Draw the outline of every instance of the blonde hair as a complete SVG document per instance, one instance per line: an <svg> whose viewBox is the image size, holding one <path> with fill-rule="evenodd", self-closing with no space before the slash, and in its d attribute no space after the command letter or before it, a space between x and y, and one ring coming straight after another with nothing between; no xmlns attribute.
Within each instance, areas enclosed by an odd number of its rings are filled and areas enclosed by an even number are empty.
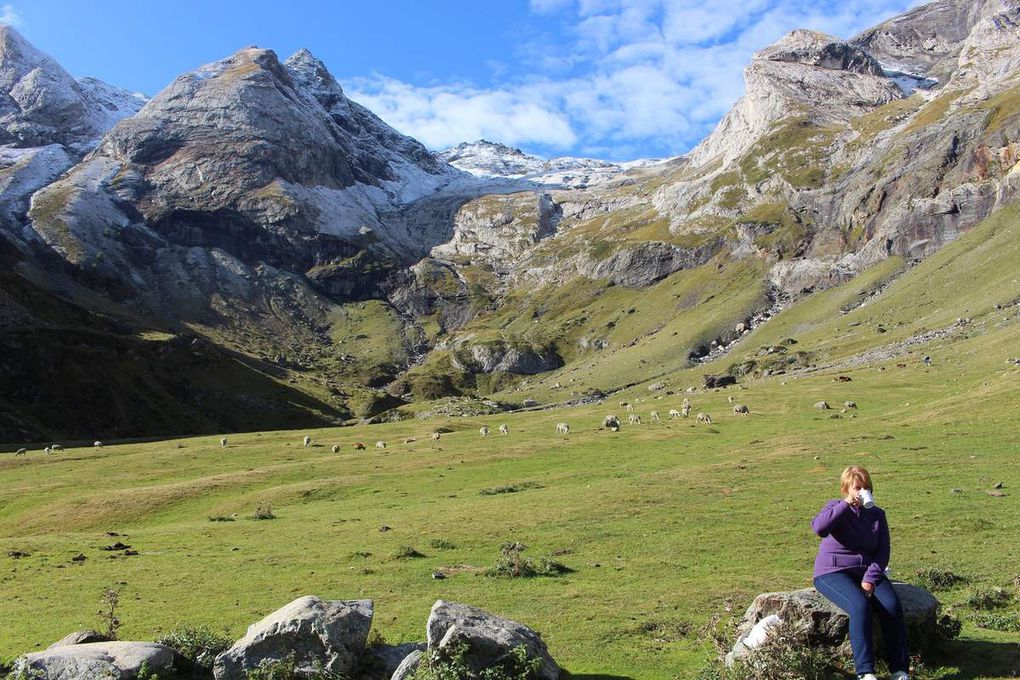
<svg viewBox="0 0 1020 680"><path fill-rule="evenodd" d="M846 496L852 483L855 481L859 482L861 487L873 492L873 484L869 473L864 467L853 465L844 469L841 475L840 481L841 495Z"/></svg>

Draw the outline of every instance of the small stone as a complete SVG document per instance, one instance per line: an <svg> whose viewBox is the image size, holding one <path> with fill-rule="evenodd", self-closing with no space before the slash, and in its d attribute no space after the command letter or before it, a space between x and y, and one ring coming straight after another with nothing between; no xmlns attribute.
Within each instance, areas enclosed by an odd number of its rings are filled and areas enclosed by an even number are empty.
<svg viewBox="0 0 1020 680"><path fill-rule="evenodd" d="M955 494L957 494L962 493L962 489L958 488L955 488L951 489L950 493Z"/></svg>

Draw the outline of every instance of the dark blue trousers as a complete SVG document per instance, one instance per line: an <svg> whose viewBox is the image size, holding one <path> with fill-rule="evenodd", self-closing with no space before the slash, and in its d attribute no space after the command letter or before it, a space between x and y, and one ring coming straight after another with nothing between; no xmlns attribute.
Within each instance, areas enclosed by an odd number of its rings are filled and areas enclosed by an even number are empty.
<svg viewBox="0 0 1020 680"><path fill-rule="evenodd" d="M875 655L873 647L872 610L877 614L881 625L886 655L890 672L909 671L909 657L905 624L901 603L890 581L883 577L877 585L871 597L867 596L860 587L861 579L855 572L835 572L814 578L815 589L849 615L849 635L857 674L875 673Z"/></svg>

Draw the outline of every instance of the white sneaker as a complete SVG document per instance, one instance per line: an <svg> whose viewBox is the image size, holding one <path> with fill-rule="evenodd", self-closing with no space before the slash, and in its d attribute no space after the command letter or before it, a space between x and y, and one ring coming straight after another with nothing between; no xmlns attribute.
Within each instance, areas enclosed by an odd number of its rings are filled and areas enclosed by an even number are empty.
<svg viewBox="0 0 1020 680"><path fill-rule="evenodd" d="M876 675L872 673L868 673L861 675L857 676L859 680L878 680Z"/></svg>
<svg viewBox="0 0 1020 680"><path fill-rule="evenodd" d="M909 680L909 676L907 672L903 671L897 671L890 676L890 680Z"/></svg>

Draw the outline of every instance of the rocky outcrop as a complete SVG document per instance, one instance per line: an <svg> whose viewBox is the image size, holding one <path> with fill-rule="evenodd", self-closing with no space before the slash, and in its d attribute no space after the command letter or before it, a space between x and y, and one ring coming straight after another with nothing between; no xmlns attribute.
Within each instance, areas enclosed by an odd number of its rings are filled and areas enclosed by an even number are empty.
<svg viewBox="0 0 1020 680"><path fill-rule="evenodd" d="M358 668L371 626L373 612L371 600L341 601L325 601L313 596L305 596L292 602L249 627L247 634L226 651L216 657L214 673L216 680L240 679L265 660L280 660L292 654L298 672L310 673L318 666L330 673L350 675Z"/></svg>
<svg viewBox="0 0 1020 680"><path fill-rule="evenodd" d="M548 193L527 193L504 196L492 195L476 199L462 206L454 218L453 238L447 243L433 248L431 255L437 258L467 257L473 261L487 262L499 271L506 272L517 265L519 259L540 241L555 234L562 211Z"/></svg>
<svg viewBox="0 0 1020 680"><path fill-rule="evenodd" d="M476 673L502 662L513 648L524 645L530 658L541 658L543 662L538 675L544 680L557 680L560 674L559 667L549 654L545 644L538 633L519 623L490 614L471 606L439 600L433 605L427 624L427 640L430 649L441 648L461 642L467 646L465 661Z"/></svg>
<svg viewBox="0 0 1020 680"><path fill-rule="evenodd" d="M108 678L112 680L135 680L144 666L149 672L171 677L174 671L175 652L166 646L149 642L126 642L100 642L53 647L46 650L25 655L15 660L13 671L17 677L43 677L49 680L81 680L87 678Z"/></svg>
<svg viewBox="0 0 1020 680"><path fill-rule="evenodd" d="M563 361L552 347L536 347L522 341L493 340L489 341L476 341L466 337L457 343L451 353L451 362L457 369L473 373L492 373L497 371L517 374L530 375L556 369L563 365Z"/></svg>
<svg viewBox="0 0 1020 680"><path fill-rule="evenodd" d="M757 596L750 606L737 630L737 640L732 650L726 657L727 664L745 658L750 650L741 642L758 622L771 615L778 615L787 634L800 644L825 647L835 655L849 654L848 616L812 588L788 592L765 593ZM936 621L940 604L930 593L918 587L903 583L893 583L903 607L911 651L924 651L937 641ZM881 626L875 621L876 639L880 641Z"/></svg>
<svg viewBox="0 0 1020 680"><path fill-rule="evenodd" d="M579 267L579 273L590 278L612 280L615 284L634 288L644 288L682 269L691 269L703 265L718 251L720 244L716 243L694 248L683 248L667 243L651 241L631 246L624 246L609 257L598 262L583 261Z"/></svg>

